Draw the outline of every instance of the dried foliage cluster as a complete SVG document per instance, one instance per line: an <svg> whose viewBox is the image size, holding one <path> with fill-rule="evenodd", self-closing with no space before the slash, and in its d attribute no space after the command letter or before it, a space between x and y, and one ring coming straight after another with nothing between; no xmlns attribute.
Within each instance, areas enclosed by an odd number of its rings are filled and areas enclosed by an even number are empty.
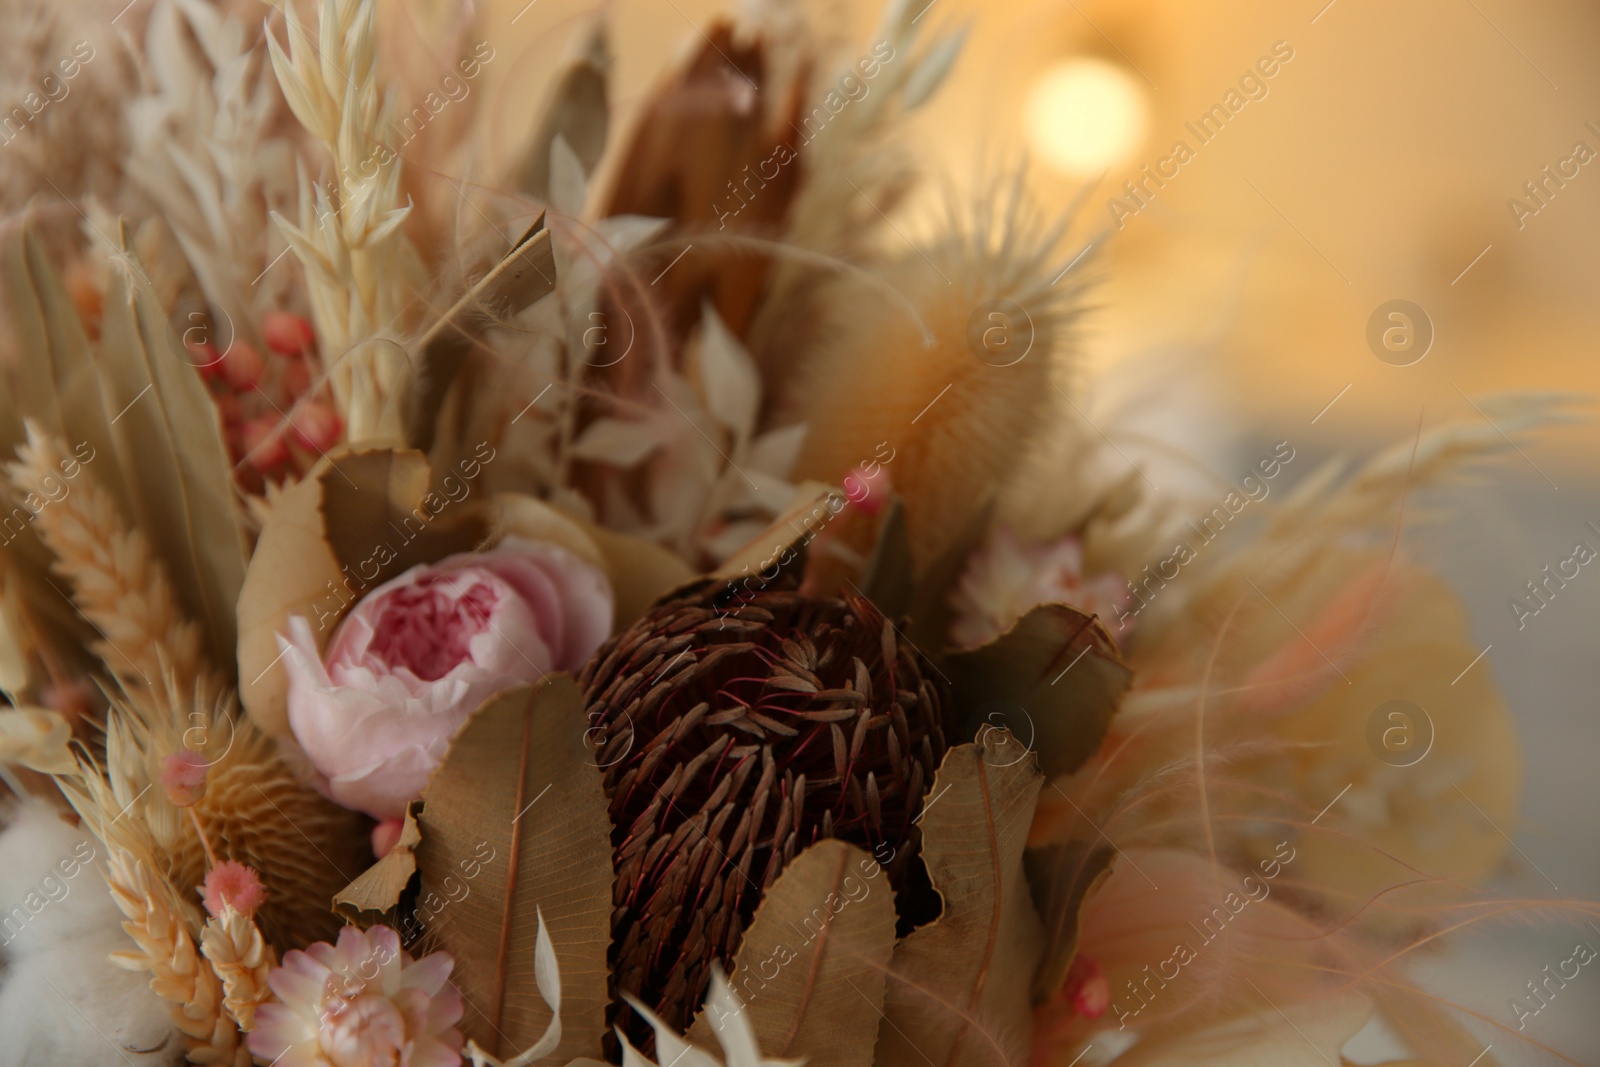
<svg viewBox="0 0 1600 1067"><path fill-rule="evenodd" d="M1466 1063L1482 1045L1404 970L1420 946L1518 909L1466 889L1503 851L1453 794L1509 826L1517 792L1513 734L1487 665L1438 696L1473 647L1454 597L1399 549L1407 494L1450 481L1566 409L1558 396L1486 399L1494 423L1436 425L1363 466L1316 468L1170 577L1148 578L1205 498L1159 493L1077 412L1073 333L1092 257L1069 241L1069 221L1030 206L1022 176L938 216L927 203L905 119L934 99L962 44L923 5L891 0L872 40L839 53L788 4L762 4L706 28L630 116L616 112L604 18L577 28L514 154L483 144L482 95L436 91L493 79L493 11L381 9L375 0L279 0L267 18L241 0L157 0L119 15L93 0L2 0L3 92L27 100L32 70L77 55L76 92L35 111L0 185L7 348L0 397L6 504L0 531L0 754L11 790L51 798L92 836L123 935L110 961L149 980L84 1020L101 1037L158 1012L166 1056L247 1065L261 1021L307 992L312 942L393 926L415 952L447 952L465 1057L475 1065L613 1061L736 1066L1071 1063L1106 1028L1137 1032L1117 1065L1283 1061L1311 1044L1328 1061L1377 1010L1425 1062ZM608 576L616 632L581 670L502 692L471 715L376 863L366 817L331 802L289 726L285 634L301 619L320 652L361 596L417 566L518 541L548 542ZM1372 705L1395 698L1451 709L1424 774L1373 763L1359 729ZM312 1013L298 1063L322 1064L355 1024ZM1025 309L1028 345L1020 357L987 345L988 311ZM1139 602L1136 626L1118 625L1085 591L1118 574ZM1218 913L1227 927L1162 976L1193 920ZM246 905L213 885L243 864L266 892ZM407 976L447 1003L436 964L406 958ZM61 1027L26 1046L71 1062L73 1036ZM1347 781L1346 822L1311 818ZM0 1019L23 997L18 978L0 988ZM1273 884L1243 918L1240 885ZM47 1031L64 1007L41 1001Z"/></svg>

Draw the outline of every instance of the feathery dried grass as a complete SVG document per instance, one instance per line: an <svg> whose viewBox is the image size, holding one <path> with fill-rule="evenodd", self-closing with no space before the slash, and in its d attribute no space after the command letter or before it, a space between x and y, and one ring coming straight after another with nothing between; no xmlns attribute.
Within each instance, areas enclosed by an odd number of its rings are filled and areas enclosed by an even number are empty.
<svg viewBox="0 0 1600 1067"><path fill-rule="evenodd" d="M277 965L277 955L265 941L257 925L249 918L225 904L222 914L208 919L201 935L201 951L223 984L225 1009L241 1031L252 1030L256 1009L272 997L267 981L269 972Z"/></svg>
<svg viewBox="0 0 1600 1067"><path fill-rule="evenodd" d="M94 649L112 674L127 688L157 685L169 670L179 688L213 699L223 686L202 658L199 629L181 615L174 589L142 531L127 524L110 493L97 484L91 470L80 469L58 501L63 472L78 464L60 441L30 422L27 426L28 442L18 448L18 460L6 467L19 503L38 502L33 524L56 558L53 570L71 583L77 607L102 636Z"/></svg>
<svg viewBox="0 0 1600 1067"><path fill-rule="evenodd" d="M1068 222L1043 220L1029 207L1019 176L997 206L981 201L967 219L953 211L940 239L923 252L903 257L888 272L891 283L909 297L919 316L915 319L846 283L830 284L826 301L833 334L813 355L804 416L809 428L795 475L834 483L874 455L879 442L889 442L896 457L886 465L895 488L905 499L914 560L923 567L956 539L988 501L1015 477L1061 401L1054 388L1070 355L1081 290L1077 275L1053 285L1066 271L1053 262Z"/></svg>
<svg viewBox="0 0 1600 1067"><path fill-rule="evenodd" d="M124 968L151 972L151 989L170 1004L172 1018L188 1044L188 1062L199 1064L229 1064L246 1067L252 1062L236 1024L224 1010L224 983L198 950L189 931L195 919L146 865L125 850L112 848L108 863L108 882L113 900L128 919L123 925L137 947L112 954L111 961Z"/></svg>

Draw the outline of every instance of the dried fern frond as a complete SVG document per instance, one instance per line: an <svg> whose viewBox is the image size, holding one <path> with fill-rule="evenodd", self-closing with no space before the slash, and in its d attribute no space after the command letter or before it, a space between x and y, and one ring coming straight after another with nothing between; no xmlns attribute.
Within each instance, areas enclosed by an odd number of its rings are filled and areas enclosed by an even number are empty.
<svg viewBox="0 0 1600 1067"><path fill-rule="evenodd" d="M111 494L96 482L93 472L67 451L63 443L30 422L27 426L28 442L18 448L18 460L6 467L17 503L31 514L34 527L56 558L53 569L72 584L72 599L101 636L95 648L109 672L127 687L158 685L165 671L171 671L178 687L215 698L223 686L202 659L199 629L181 615L176 595L161 563L154 556L143 532L126 524ZM63 480L69 469L77 474Z"/></svg>
<svg viewBox="0 0 1600 1067"><path fill-rule="evenodd" d="M206 706L170 683L156 691L124 691L107 713L105 768L80 758L81 776L57 781L85 822L107 845L133 853L184 899L203 882L210 863L206 843L220 860L234 860L258 871L269 893L256 918L263 935L276 947L292 947L332 935L340 925L327 903L358 872L368 856L364 817L334 805L301 781L272 740L260 732L249 718L238 714L230 698ZM197 753L206 763L205 793L187 811L172 804L161 784L162 758L183 751ZM192 936L200 936L200 915L193 911Z"/></svg>
<svg viewBox="0 0 1600 1067"><path fill-rule="evenodd" d="M113 900L127 918L123 925L136 947L112 954L111 961L124 968L151 972L150 989L169 1002L172 1018L186 1040L189 1062L199 1064L227 1064L246 1067L252 1062L237 1026L224 1009L224 983L197 949L189 930L195 919L146 865L126 851L113 847L109 858L107 879Z"/></svg>
<svg viewBox="0 0 1600 1067"><path fill-rule="evenodd" d="M403 387L406 365L377 358L374 348L354 349L358 342L404 331L412 292L423 290L426 281L418 254L401 229L411 209L400 198L401 163L397 154L385 143L391 114L377 74L374 0L319 0L316 37L301 24L292 4L279 3L288 31L288 51L269 33L271 61L284 96L297 119L331 153L333 173L328 182L315 185L302 173L300 181L298 226L274 211L273 217L304 266L316 329L330 359L330 379L336 404L354 441L399 430L381 419L384 409L396 410L396 405L382 403ZM371 383L373 393L357 393L362 382Z"/></svg>
<svg viewBox="0 0 1600 1067"><path fill-rule="evenodd" d="M250 1031L253 1027L256 1009L272 997L267 981L268 974L277 964L277 954L266 942L253 920L225 904L222 914L208 919L201 936L202 952L223 984L225 1009L241 1031Z"/></svg>

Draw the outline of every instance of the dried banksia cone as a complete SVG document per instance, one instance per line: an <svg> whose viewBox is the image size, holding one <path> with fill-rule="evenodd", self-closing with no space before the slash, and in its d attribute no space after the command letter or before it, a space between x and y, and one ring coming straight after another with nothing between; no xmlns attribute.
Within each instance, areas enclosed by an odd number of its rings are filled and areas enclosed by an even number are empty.
<svg viewBox="0 0 1600 1067"><path fill-rule="evenodd" d="M819 838L838 837L875 852L899 889L914 877L917 831L914 822L946 747L942 720L946 688L933 667L868 600L807 597L791 590L763 590L734 605L723 582L702 582L652 610L601 648L580 677L600 747L595 759L604 770L614 831L613 996L633 994L682 1031L705 996L715 961L727 969L765 891L794 856Z"/></svg>

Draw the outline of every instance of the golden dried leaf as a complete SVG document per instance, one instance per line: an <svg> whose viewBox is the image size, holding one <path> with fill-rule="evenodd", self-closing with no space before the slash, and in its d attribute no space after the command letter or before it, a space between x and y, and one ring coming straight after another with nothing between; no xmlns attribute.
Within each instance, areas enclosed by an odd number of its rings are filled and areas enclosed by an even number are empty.
<svg viewBox="0 0 1600 1067"><path fill-rule="evenodd" d="M1042 929L1023 868L1023 852L1042 779L1032 757L1016 758L1019 745L994 730L981 741L949 750L929 791L922 821L922 858L944 905L939 919L912 932L894 950L876 1063L895 1067L929 1062L954 1067L1026 1064L1032 1023L1029 985L1042 951Z"/></svg>
<svg viewBox="0 0 1600 1067"><path fill-rule="evenodd" d="M350 922L365 926L382 921L396 908L404 891L417 871L416 848L421 841L421 834L415 819L414 804L407 808L400 837L391 851L366 870L336 895L333 900L334 911Z"/></svg>
<svg viewBox="0 0 1600 1067"><path fill-rule="evenodd" d="M562 1037L557 1059L599 1054L609 996L607 987L612 901L611 829L602 775L584 738L588 724L581 693L570 677L555 673L537 687L512 689L488 701L459 732L424 794L417 859L421 877L418 909L433 942L456 959L453 980L469 1006L462 1024L465 1034L494 1056L511 1056L542 1037L551 1014L536 986L536 909L542 914L560 964Z"/></svg>
<svg viewBox="0 0 1600 1067"><path fill-rule="evenodd" d="M810 1067L871 1067L885 991L887 967L894 949L896 918L892 888L878 863L866 852L843 841L828 838L809 847L788 864L763 899L735 957L730 983L740 999L764 1057L804 1058ZM698 1017L688 1036L699 1045L712 1048L715 1034L727 1023L710 1007Z"/></svg>
<svg viewBox="0 0 1600 1067"><path fill-rule="evenodd" d="M1045 604L1028 611L1009 631L984 646L950 656L943 666L952 684L957 705L976 718L979 731L1003 726L1038 754L1041 769L1050 778L1077 770L1098 749L1133 675L1098 619L1062 604Z"/></svg>
<svg viewBox="0 0 1600 1067"><path fill-rule="evenodd" d="M1044 950L1033 978L1032 999L1035 1004L1045 1003L1061 990L1076 953L1079 935L1079 916L1084 901L1109 874L1115 853L1113 848L1103 843L1068 841L1027 849L1024 855L1024 863L1036 910L1044 923L1045 935Z"/></svg>

